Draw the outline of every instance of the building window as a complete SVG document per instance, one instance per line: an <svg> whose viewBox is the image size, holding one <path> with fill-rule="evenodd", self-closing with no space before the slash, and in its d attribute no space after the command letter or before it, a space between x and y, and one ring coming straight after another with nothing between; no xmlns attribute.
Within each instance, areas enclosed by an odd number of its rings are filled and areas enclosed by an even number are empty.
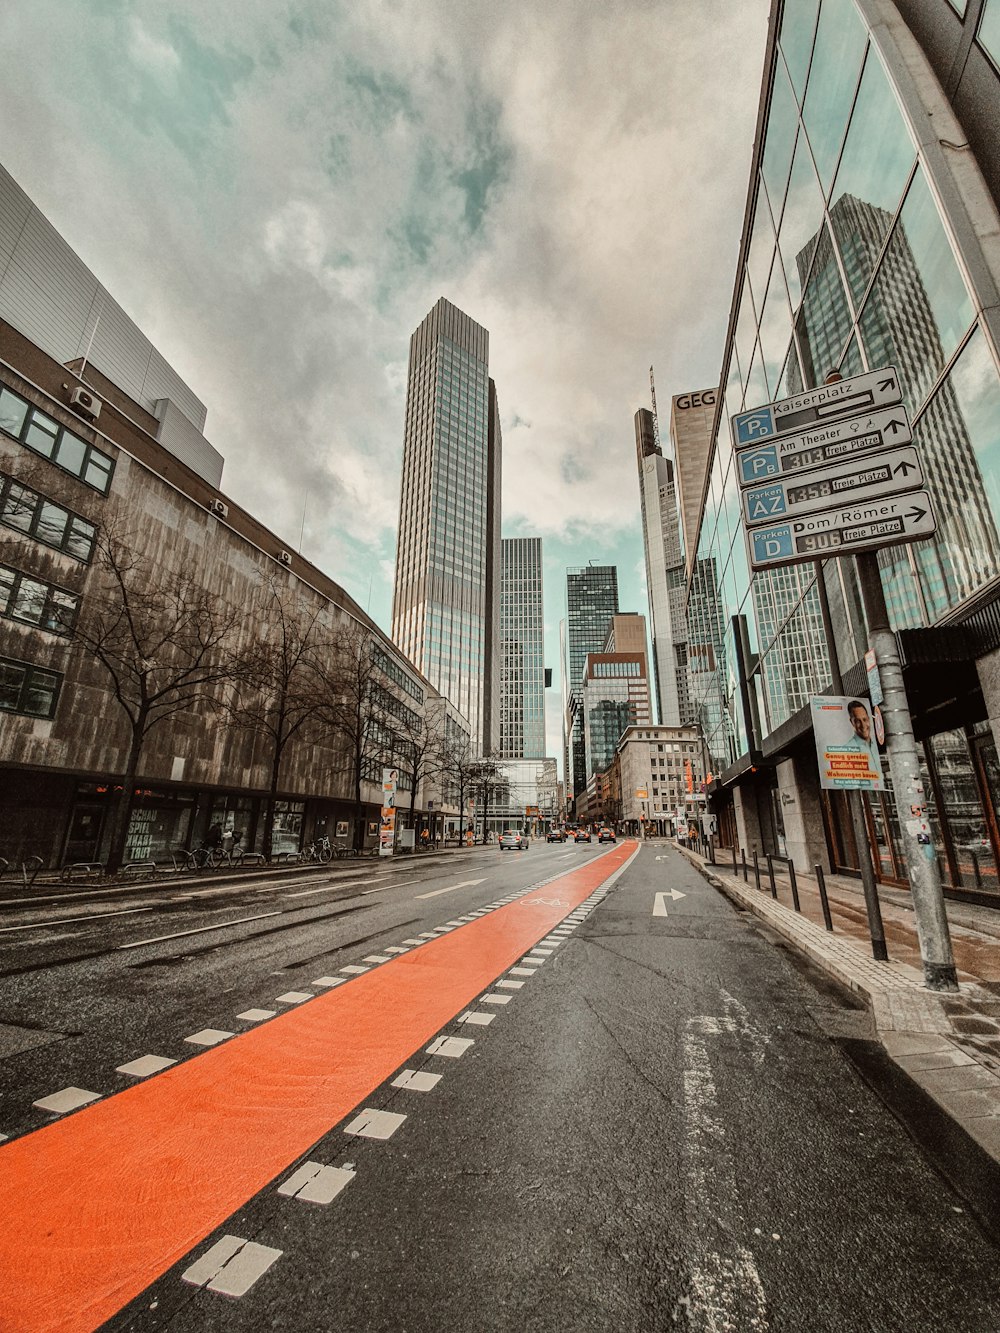
<svg viewBox="0 0 1000 1333"><path fill-rule="evenodd" d="M1000 0L986 0L981 17L977 36L979 42L995 64L1000 70Z"/></svg>
<svg viewBox="0 0 1000 1333"><path fill-rule="evenodd" d="M98 528L93 524L7 476L0 474L0 523L32 537L45 545L64 552L85 563L92 559Z"/></svg>
<svg viewBox="0 0 1000 1333"><path fill-rule="evenodd" d="M0 565L0 613L12 619L36 626L54 633L66 635L71 633L77 617L80 599L78 595L28 576L11 567Z"/></svg>
<svg viewBox="0 0 1000 1333"><path fill-rule="evenodd" d="M39 718L51 718L55 714L62 678L60 674L39 668L15 660L0 658L0 709Z"/></svg>
<svg viewBox="0 0 1000 1333"><path fill-rule="evenodd" d="M103 494L108 494L114 469L113 459L4 386L0 391L0 427L24 445Z"/></svg>

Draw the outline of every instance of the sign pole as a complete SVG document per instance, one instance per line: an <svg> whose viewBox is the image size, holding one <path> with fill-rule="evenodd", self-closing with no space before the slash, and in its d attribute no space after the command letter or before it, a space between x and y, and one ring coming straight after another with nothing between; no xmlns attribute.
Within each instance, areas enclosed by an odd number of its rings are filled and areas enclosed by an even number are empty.
<svg viewBox="0 0 1000 1333"><path fill-rule="evenodd" d="M866 906L873 958L878 961L888 961L885 935L873 866L867 825L864 814L862 792L851 789L846 793L858 858ZM816 573L821 612L831 672L831 681L835 695L843 695L844 689L836 640L822 563L817 561L814 566Z"/></svg>
<svg viewBox="0 0 1000 1333"><path fill-rule="evenodd" d="M869 553L856 556L858 576L884 696L883 712L890 769L913 905L926 989L953 993L959 989L943 895L939 864L929 832L924 791L896 638L891 629L876 555Z"/></svg>

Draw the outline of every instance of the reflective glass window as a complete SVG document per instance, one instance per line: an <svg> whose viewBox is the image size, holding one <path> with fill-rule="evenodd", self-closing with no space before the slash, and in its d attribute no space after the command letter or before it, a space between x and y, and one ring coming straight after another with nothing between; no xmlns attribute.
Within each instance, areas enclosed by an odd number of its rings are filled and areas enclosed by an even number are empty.
<svg viewBox="0 0 1000 1333"><path fill-rule="evenodd" d="M774 264L761 317L759 337L765 374L770 398L778 397L779 384L786 357L791 327L791 318L786 288L780 264Z"/></svg>
<svg viewBox="0 0 1000 1333"><path fill-rule="evenodd" d="M752 235L749 247L746 266L754 299L755 306L758 310L763 307L775 246L775 236L765 192L759 187Z"/></svg>
<svg viewBox="0 0 1000 1333"><path fill-rule="evenodd" d="M59 429L58 423L37 409L33 409L30 414L29 424L24 437L24 442L37 452L47 457L52 455Z"/></svg>
<svg viewBox="0 0 1000 1333"><path fill-rule="evenodd" d="M792 82L800 101L805 90L809 67L820 0L800 0L784 6L779 40Z"/></svg>
<svg viewBox="0 0 1000 1333"><path fill-rule="evenodd" d="M984 335L977 329L915 426L915 440L934 503L937 526L936 537L915 547L928 614L935 619L996 575L1000 562L1000 536L996 527L1000 509L1000 381Z"/></svg>
<svg viewBox="0 0 1000 1333"><path fill-rule="evenodd" d="M803 374L807 388L823 382L828 374L839 365L852 325L852 318L828 230L824 223L820 235L820 242L813 270L796 321L799 347L803 360Z"/></svg>
<svg viewBox="0 0 1000 1333"><path fill-rule="evenodd" d="M853 0L823 0L816 36L816 44L803 111L803 118L824 193L828 192L838 158L859 76L867 38L866 31Z"/></svg>
<svg viewBox="0 0 1000 1333"><path fill-rule="evenodd" d="M28 404L23 399L3 388L0 392L0 428L19 438L23 427L28 408Z"/></svg>
<svg viewBox="0 0 1000 1333"><path fill-rule="evenodd" d="M778 398L791 396L801 391L804 387L794 337L791 337L789 343L781 375L778 392Z"/></svg>
<svg viewBox="0 0 1000 1333"><path fill-rule="evenodd" d="M854 301L861 300L915 161L915 148L881 62L873 49L869 50L858 96L832 196L830 215Z"/></svg>
<svg viewBox="0 0 1000 1333"><path fill-rule="evenodd" d="M917 170L863 312L861 330L871 367L895 364L902 379L906 401L914 412L973 320L973 307L923 172Z"/></svg>
<svg viewBox="0 0 1000 1333"><path fill-rule="evenodd" d="M772 211L775 217L779 217L784 199L798 125L798 112L782 61L777 59L761 165L761 171L766 185Z"/></svg>
<svg viewBox="0 0 1000 1333"><path fill-rule="evenodd" d="M39 497L27 488L12 482L5 497L0 517L5 525L26 533L30 531L39 502Z"/></svg>
<svg viewBox="0 0 1000 1333"><path fill-rule="evenodd" d="M767 385L763 369L763 364L759 347L755 350L747 383L746 400L747 408L759 406L769 401Z"/></svg>
<svg viewBox="0 0 1000 1333"><path fill-rule="evenodd" d="M83 440L67 431L63 430L55 457L55 461L62 467L78 476L83 473L87 449L87 445Z"/></svg>
<svg viewBox="0 0 1000 1333"><path fill-rule="evenodd" d="M788 191L779 231L779 247L783 260L786 279L793 308L797 306L822 224L823 204L808 147L804 139L800 138L795 153Z"/></svg>
<svg viewBox="0 0 1000 1333"><path fill-rule="evenodd" d="M750 295L749 283L745 278L736 326L735 343L745 400L748 406L753 405L753 401L746 397L756 333L756 319Z"/></svg>
<svg viewBox="0 0 1000 1333"><path fill-rule="evenodd" d="M999 69L1000 67L1000 0L986 0L980 21L977 35L980 43L990 56Z"/></svg>
<svg viewBox="0 0 1000 1333"><path fill-rule="evenodd" d="M852 335L842 356L839 368L841 375L846 379L862 372L864 368L859 344L856 337Z"/></svg>

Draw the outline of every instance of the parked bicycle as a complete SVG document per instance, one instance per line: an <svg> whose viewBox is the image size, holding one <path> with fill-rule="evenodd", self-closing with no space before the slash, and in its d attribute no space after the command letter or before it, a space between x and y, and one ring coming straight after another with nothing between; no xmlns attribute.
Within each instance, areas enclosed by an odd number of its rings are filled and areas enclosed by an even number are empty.
<svg viewBox="0 0 1000 1333"><path fill-rule="evenodd" d="M301 861L315 861L321 864L326 864L331 860L333 853L330 841L326 835L315 839L304 847L301 854Z"/></svg>

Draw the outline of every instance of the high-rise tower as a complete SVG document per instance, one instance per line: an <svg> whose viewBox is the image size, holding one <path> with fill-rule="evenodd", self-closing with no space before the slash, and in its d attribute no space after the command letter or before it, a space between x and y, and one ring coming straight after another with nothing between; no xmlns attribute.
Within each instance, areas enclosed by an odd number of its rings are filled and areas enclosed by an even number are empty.
<svg viewBox="0 0 1000 1333"><path fill-rule="evenodd" d="M391 637L424 674L469 720L473 737L486 753L497 750L499 739L500 428L495 385L488 375L489 332L442 297L411 336L406 401L404 446Z"/></svg>
<svg viewBox="0 0 1000 1333"><path fill-rule="evenodd" d="M567 663L569 687L565 723L568 747L569 771L566 776L567 797L574 796L586 788L587 779L586 745L583 712L583 678L588 654L602 651L606 641L611 619L618 611L617 567L592 565L567 570Z"/></svg>
<svg viewBox="0 0 1000 1333"><path fill-rule="evenodd" d="M504 538L502 543L501 623L500 757L538 759L545 757L545 701L544 630L542 592L542 544L539 538Z"/></svg>
<svg viewBox="0 0 1000 1333"><path fill-rule="evenodd" d="M685 579L674 466L672 460L664 458L656 436L654 414L644 407L636 412L634 420L649 612L652 639L654 690L658 720L663 725L677 726L686 720L690 708L687 685L686 630L684 613Z"/></svg>

